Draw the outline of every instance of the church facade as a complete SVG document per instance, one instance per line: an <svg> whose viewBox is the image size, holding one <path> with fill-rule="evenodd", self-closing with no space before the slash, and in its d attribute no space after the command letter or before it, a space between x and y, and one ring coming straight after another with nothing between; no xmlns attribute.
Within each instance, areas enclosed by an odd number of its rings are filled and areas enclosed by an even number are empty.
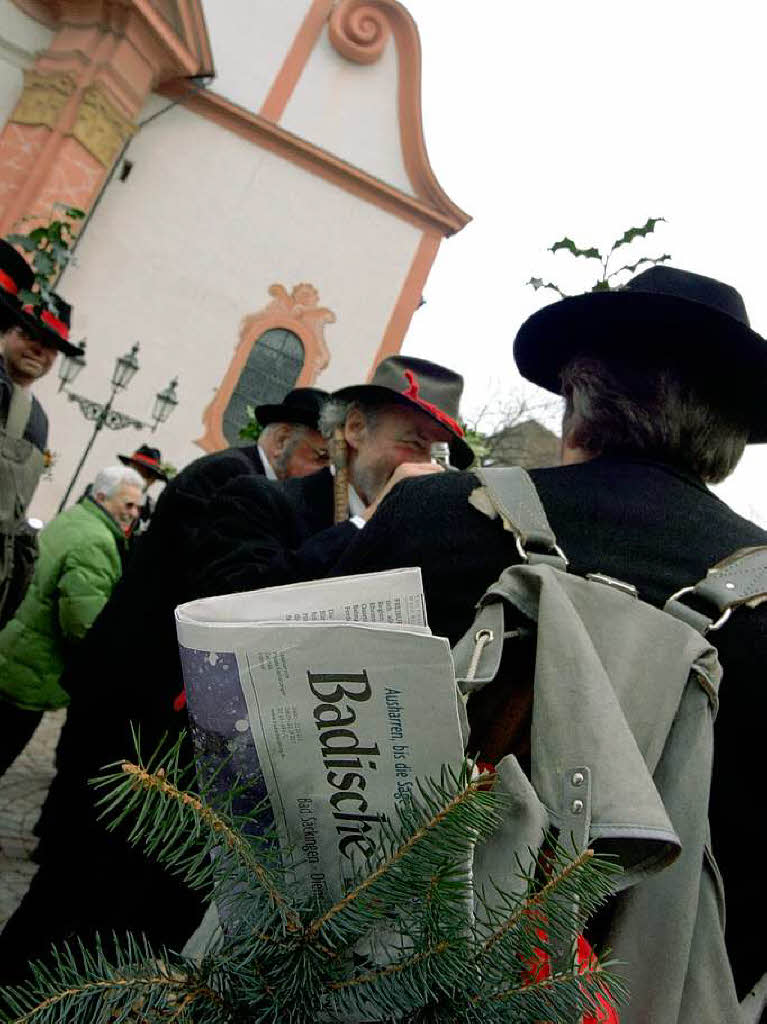
<svg viewBox="0 0 767 1024"><path fill-rule="evenodd" d="M469 219L444 193L429 163L420 118L420 38L409 12L395 0L4 0L0 2L0 229L4 234L53 217L60 202L86 211L73 263L65 270L57 288L74 307L72 339L87 338L87 364L69 390L101 402L108 398L114 361L138 342L139 373L116 399L116 409L148 425L155 395L176 377L179 406L154 434L147 429L101 430L83 470L82 487L94 471L146 442L161 448L164 460L180 467L199 455L236 442L249 405L276 400L291 386L315 384L328 390L368 378L379 360L399 350L442 239L462 229ZM53 515L93 429L52 373L35 389L49 416L54 465L39 489L30 514L47 521Z"/></svg>

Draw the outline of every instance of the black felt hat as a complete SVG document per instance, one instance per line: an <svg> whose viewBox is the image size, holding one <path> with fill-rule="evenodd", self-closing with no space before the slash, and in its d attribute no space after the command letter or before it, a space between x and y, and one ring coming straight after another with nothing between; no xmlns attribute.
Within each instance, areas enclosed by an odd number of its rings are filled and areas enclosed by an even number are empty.
<svg viewBox="0 0 767 1024"><path fill-rule="evenodd" d="M18 297L21 290L31 290L34 283L34 274L31 267L15 248L4 240L0 239L0 304L4 309L17 314L21 308L21 303Z"/></svg>
<svg viewBox="0 0 767 1024"><path fill-rule="evenodd" d="M714 279L668 266L656 266L638 275L620 289L587 293L563 299L535 312L521 327L514 342L514 358L523 377L554 393L561 394L560 375L565 365L575 356L594 356L608 362L624 361L639 366L672 368L705 386L707 395L720 396L724 406L736 409L750 431L748 440L753 443L767 442L767 342L751 328L742 297L734 288Z"/></svg>
<svg viewBox="0 0 767 1024"><path fill-rule="evenodd" d="M31 290L35 280L32 269L14 247L4 240L0 240L0 303L24 332L69 356L80 355L83 350L69 341L69 332L71 320L71 306L53 292L55 309L43 309L23 304L19 297L22 292Z"/></svg>
<svg viewBox="0 0 767 1024"><path fill-rule="evenodd" d="M450 463L460 469L468 468L474 460L474 452L463 439L464 432L459 420L459 404L463 389L463 377L451 370L421 358L403 356L393 356L385 359L379 364L369 384L345 387L334 393L334 398L344 401L358 401L373 404L399 404L411 407L427 415L453 435L450 445Z"/></svg>
<svg viewBox="0 0 767 1024"><path fill-rule="evenodd" d="M118 455L119 460L125 465L137 467L150 471L156 478L167 482L169 478L162 467L161 453L159 449L143 444L131 455Z"/></svg>
<svg viewBox="0 0 767 1024"><path fill-rule="evenodd" d="M322 407L330 397L328 393L320 389L309 387L303 387L291 390L285 396L280 404L265 404L254 408L255 416L259 424L263 427L275 422L300 424L308 426L316 430L318 426L318 419Z"/></svg>

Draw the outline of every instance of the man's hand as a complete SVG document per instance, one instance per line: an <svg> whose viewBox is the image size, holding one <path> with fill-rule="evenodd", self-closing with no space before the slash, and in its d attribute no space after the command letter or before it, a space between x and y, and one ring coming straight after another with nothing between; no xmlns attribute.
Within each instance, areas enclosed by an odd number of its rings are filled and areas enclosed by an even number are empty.
<svg viewBox="0 0 767 1024"><path fill-rule="evenodd" d="M399 465L394 471L384 487L373 502L362 512L362 516L367 522L373 516L383 498L403 479L444 472L444 468L437 464L429 462L417 463L410 463L406 462Z"/></svg>

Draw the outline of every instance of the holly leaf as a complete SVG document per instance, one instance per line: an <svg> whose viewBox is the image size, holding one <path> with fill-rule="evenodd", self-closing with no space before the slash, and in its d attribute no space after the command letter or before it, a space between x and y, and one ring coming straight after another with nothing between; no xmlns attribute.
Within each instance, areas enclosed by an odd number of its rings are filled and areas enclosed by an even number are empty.
<svg viewBox="0 0 767 1024"><path fill-rule="evenodd" d="M554 253L563 249L570 252L573 256L594 259L602 259L601 255L597 249L593 247L588 249L581 249L576 246L572 239L566 237L551 246L548 251Z"/></svg>
<svg viewBox="0 0 767 1024"><path fill-rule="evenodd" d="M53 256L49 253L43 250L37 250L33 259L35 274L46 279L56 270L57 264Z"/></svg>
<svg viewBox="0 0 767 1024"><path fill-rule="evenodd" d="M18 298L23 307L27 305L34 307L40 303L40 295L28 289L19 289Z"/></svg>
<svg viewBox="0 0 767 1024"><path fill-rule="evenodd" d="M34 252L37 248L37 244L31 240L29 236L25 235L11 233L5 236L7 241L12 245L20 248L27 252Z"/></svg>
<svg viewBox="0 0 767 1024"><path fill-rule="evenodd" d="M552 290L558 293L563 298L568 296L555 284L551 282L545 282L540 278L531 277L526 283L528 286L532 286L536 291L542 288Z"/></svg>
<svg viewBox="0 0 767 1024"><path fill-rule="evenodd" d="M616 241L612 247L611 252L623 245L629 244L635 239L639 237L644 237L653 232L657 223L661 222L665 222L665 218L661 217L659 218L649 218L642 227L633 227L628 229L621 238Z"/></svg>
<svg viewBox="0 0 767 1024"><path fill-rule="evenodd" d="M641 266L646 264L657 265L667 261L672 258L668 253L656 258L644 257L633 264L623 266L610 274L610 278L624 271L627 271L633 274Z"/></svg>
<svg viewBox="0 0 767 1024"><path fill-rule="evenodd" d="M81 209L74 207L65 207L65 215L69 218L77 220L81 220L85 218L85 212Z"/></svg>

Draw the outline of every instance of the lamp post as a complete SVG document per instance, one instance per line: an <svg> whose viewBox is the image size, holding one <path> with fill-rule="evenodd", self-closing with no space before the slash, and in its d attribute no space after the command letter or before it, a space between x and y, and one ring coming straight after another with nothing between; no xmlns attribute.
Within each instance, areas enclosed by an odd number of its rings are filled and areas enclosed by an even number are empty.
<svg viewBox="0 0 767 1024"><path fill-rule="evenodd" d="M153 423L149 425L112 408L116 395L128 386L139 368L137 356L140 345L136 342L128 353L117 358L111 380L111 393L106 403L96 402L84 396L68 392L68 398L77 404L86 420L94 422L93 431L57 511L63 510L98 434L105 427L115 431L131 426L141 430L148 429L155 430L159 424L166 421L178 403L176 392L178 381L175 377L164 390L157 393L152 412ZM84 356L80 354L63 360L59 369L60 391L66 388L75 378L85 364Z"/></svg>

